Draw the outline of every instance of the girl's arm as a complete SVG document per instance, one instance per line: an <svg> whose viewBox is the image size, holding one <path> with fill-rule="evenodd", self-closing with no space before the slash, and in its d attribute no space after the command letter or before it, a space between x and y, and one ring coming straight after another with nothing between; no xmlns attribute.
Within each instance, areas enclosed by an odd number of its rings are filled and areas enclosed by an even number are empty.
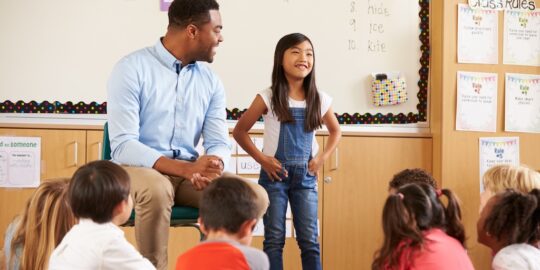
<svg viewBox="0 0 540 270"><path fill-rule="evenodd" d="M338 144L341 137L341 132L339 124L335 115L332 108L330 107L323 117L323 122L328 129L329 135L327 143L323 152L319 152L316 157L311 160L308 168L311 173L317 174L320 168L324 162L330 155L334 151Z"/></svg>
<svg viewBox="0 0 540 270"><path fill-rule="evenodd" d="M242 148L261 165L271 179L276 180L281 180L278 174L282 173L282 167L280 162L273 157L267 156L257 149L248 134L249 131L257 120L268 110L261 96L257 95L247 111L243 114L233 130L233 137Z"/></svg>

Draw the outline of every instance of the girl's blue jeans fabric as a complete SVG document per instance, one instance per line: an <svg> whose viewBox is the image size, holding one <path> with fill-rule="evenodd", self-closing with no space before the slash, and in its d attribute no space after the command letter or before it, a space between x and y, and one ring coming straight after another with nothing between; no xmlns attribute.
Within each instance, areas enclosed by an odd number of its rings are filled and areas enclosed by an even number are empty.
<svg viewBox="0 0 540 270"><path fill-rule="evenodd" d="M321 269L320 254L320 245L318 239L318 224L317 219L318 203L317 178L308 172L308 162L311 156L313 132L304 132L304 108L290 108L292 114L295 121L291 123L281 123L278 148L275 156L282 164L288 174L287 178L282 175L282 181L272 181L263 169L258 183L263 186L269 194L270 205L263 219L265 227L265 238L263 244L264 251L269 257L271 270L283 270L283 262L282 255L285 242L286 226L285 227L287 204L290 200L296 239L301 250L302 268L306 270L316 270Z"/></svg>

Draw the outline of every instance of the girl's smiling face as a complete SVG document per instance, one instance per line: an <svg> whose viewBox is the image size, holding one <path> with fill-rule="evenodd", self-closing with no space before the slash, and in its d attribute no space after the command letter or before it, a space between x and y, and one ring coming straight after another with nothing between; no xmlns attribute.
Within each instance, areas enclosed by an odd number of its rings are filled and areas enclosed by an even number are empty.
<svg viewBox="0 0 540 270"><path fill-rule="evenodd" d="M302 80L311 73L313 65L314 59L314 55L312 46L310 42L306 40L288 49L284 52L282 65L284 70L285 75L288 80Z"/></svg>

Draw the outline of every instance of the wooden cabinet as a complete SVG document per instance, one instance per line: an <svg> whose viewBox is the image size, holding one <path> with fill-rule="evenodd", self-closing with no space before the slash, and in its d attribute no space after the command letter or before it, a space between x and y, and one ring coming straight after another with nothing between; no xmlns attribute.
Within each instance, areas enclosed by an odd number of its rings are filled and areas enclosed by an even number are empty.
<svg viewBox="0 0 540 270"><path fill-rule="evenodd" d="M103 135L103 131L87 131L86 146L87 144L86 157L86 162L88 162L101 159L103 142L102 143Z"/></svg>
<svg viewBox="0 0 540 270"><path fill-rule="evenodd" d="M59 130L37 129L14 129L0 128L0 136L10 136L41 137L41 180L62 177L70 177L78 167L86 162L86 131L82 130ZM1 207L0 214L0 235L3 243L4 232L13 218L21 212L27 200L36 189L31 188L17 189L0 188L0 203Z"/></svg>
<svg viewBox="0 0 540 270"><path fill-rule="evenodd" d="M324 269L370 269L374 252L383 244L381 218L383 205L388 193L388 182L394 174L406 168L421 168L431 171L432 165L432 143L430 138L354 137L343 137L338 147L337 154L326 162L324 169L325 185L324 183L323 214L323 263Z"/></svg>

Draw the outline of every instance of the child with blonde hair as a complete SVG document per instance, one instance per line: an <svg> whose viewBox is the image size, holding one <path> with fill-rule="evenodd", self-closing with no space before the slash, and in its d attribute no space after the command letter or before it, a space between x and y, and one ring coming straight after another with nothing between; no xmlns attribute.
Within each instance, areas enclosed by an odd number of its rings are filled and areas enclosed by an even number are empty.
<svg viewBox="0 0 540 270"><path fill-rule="evenodd" d="M491 197L497 193L504 191L507 189L513 189L523 193L527 193L534 189L540 189L540 173L524 165L517 166L513 165L504 164L498 165L491 168L485 172L482 181L483 181L484 189L480 196L480 212Z"/></svg>
<svg viewBox="0 0 540 270"><path fill-rule="evenodd" d="M50 255L66 234L77 221L72 212L67 199L68 183L68 179L54 179L42 182L29 200L22 214L18 217L9 225L5 235L4 248L4 258L5 262L4 267L8 269L47 269Z"/></svg>

